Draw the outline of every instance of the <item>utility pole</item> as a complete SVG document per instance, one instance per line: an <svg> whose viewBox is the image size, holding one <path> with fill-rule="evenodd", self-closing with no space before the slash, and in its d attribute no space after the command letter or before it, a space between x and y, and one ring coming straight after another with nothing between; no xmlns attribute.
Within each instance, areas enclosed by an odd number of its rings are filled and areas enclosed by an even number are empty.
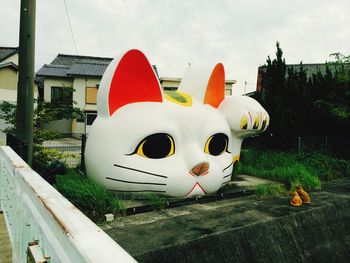
<svg viewBox="0 0 350 263"><path fill-rule="evenodd" d="M17 95L16 124L16 136L21 142L24 147L24 155L27 162L32 167L33 151L33 126L34 88L34 64L35 42L35 22L36 0L21 0L20 19L19 50L19 71Z"/></svg>

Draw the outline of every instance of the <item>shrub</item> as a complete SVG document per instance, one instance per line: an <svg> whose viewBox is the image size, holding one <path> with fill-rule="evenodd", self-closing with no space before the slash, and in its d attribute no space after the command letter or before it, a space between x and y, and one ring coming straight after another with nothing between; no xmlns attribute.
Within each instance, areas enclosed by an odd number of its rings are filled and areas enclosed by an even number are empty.
<svg viewBox="0 0 350 263"><path fill-rule="evenodd" d="M104 221L104 215L110 213L114 214L123 213L125 209L123 203L113 194L109 192L104 188L95 182L87 178L80 175L75 170L71 169L64 175L57 177L57 181L54 187L88 217L95 222L99 223Z"/></svg>
<svg viewBox="0 0 350 263"><path fill-rule="evenodd" d="M302 158L298 158L298 154L294 154L282 152L251 150L242 151L241 160L238 166L238 173L249 174L255 176L273 180L289 185L297 181L303 185L306 190L319 189L321 186L321 182L318 177L317 173L315 173L310 165L306 165Z"/></svg>
<svg viewBox="0 0 350 263"><path fill-rule="evenodd" d="M38 145L36 145L33 150L34 154L33 155L33 169L39 174L47 181L51 184L55 183L55 178L56 174L52 174L50 171L50 165L51 165L53 161L57 161L61 159L62 157L62 153L57 150L53 149L48 149ZM64 166L63 162L61 164Z"/></svg>
<svg viewBox="0 0 350 263"><path fill-rule="evenodd" d="M298 161L304 163L306 167L313 171L314 174L322 180L329 181L339 178L344 177L350 177L350 161L346 160L337 159L337 158L331 155L325 153L319 152L303 152L296 155Z"/></svg>

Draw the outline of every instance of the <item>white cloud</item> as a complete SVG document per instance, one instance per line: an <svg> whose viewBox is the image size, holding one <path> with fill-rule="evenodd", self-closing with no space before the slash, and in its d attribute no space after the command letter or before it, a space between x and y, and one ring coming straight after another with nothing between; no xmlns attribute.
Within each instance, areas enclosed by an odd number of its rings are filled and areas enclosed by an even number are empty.
<svg viewBox="0 0 350 263"><path fill-rule="evenodd" d="M190 63L194 64L224 62L228 78L238 79L238 88L243 88L246 80L248 90L255 89L257 69L259 65L264 64L268 54L274 55L276 41L280 41L287 63L314 63L327 61L329 53L338 51L349 55L350 32L348 10L350 10L350 2L346 0L330 1L323 0L295 1L279 0L261 1L257 0L243 1L222 0L218 1L206 0L199 1L193 0L182 1L174 0L128 0L66 0L77 45L80 54L111 57L128 48L138 48L147 54L151 62L157 65L161 75L181 77ZM63 1L37 0L36 63L37 69L45 63L49 63L59 53L76 54L68 24ZM19 14L19 0L2 0L0 12L0 27L1 37L0 46L18 46Z"/></svg>

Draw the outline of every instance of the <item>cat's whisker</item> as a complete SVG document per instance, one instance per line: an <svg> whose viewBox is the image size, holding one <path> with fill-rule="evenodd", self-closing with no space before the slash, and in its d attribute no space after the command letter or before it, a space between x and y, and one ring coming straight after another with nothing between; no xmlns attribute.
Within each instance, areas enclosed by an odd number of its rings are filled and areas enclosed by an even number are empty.
<svg viewBox="0 0 350 263"><path fill-rule="evenodd" d="M230 174L223 176L223 178L226 178L232 175L231 172Z"/></svg>
<svg viewBox="0 0 350 263"><path fill-rule="evenodd" d="M229 165L225 168L224 168L222 172L223 172L229 168L233 165L233 162L231 162L230 165Z"/></svg>
<svg viewBox="0 0 350 263"><path fill-rule="evenodd" d="M161 193L166 193L166 191L158 190L153 190L149 189L143 190L118 190L110 189L107 191L118 192L131 192L129 193L138 192L151 192L154 193L152 192L156 193L154 192Z"/></svg>
<svg viewBox="0 0 350 263"><path fill-rule="evenodd" d="M136 169L129 167L123 166L116 164L113 165L116 167L117 167L130 170L142 173L149 175L158 177L163 178L169 178L166 176L157 174L144 171Z"/></svg>
<svg viewBox="0 0 350 263"><path fill-rule="evenodd" d="M164 186L167 184L163 183L154 183L146 182L130 181L122 180L114 178L108 177L106 177L106 179L120 182L125 183L136 184L151 185L160 186Z"/></svg>

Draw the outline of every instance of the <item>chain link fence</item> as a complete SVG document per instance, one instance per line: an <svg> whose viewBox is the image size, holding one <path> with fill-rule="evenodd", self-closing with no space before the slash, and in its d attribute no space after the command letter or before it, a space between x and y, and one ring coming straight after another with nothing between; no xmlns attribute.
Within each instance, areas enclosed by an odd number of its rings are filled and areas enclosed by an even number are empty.
<svg viewBox="0 0 350 263"><path fill-rule="evenodd" d="M41 144L45 149L58 151L61 155L61 160L66 166L70 168L74 168L81 164L82 141L83 134L79 133L63 133L59 138L52 140L45 141Z"/></svg>

